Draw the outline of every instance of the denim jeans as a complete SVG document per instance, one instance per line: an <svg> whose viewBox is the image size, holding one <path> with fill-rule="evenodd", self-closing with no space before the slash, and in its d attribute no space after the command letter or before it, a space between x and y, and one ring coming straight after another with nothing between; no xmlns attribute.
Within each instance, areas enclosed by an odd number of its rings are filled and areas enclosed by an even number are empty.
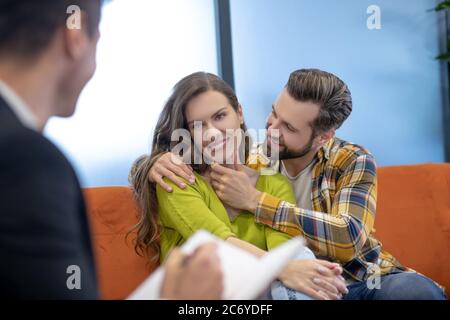
<svg viewBox="0 0 450 320"><path fill-rule="evenodd" d="M277 280L272 283L269 294L268 299L275 300L313 300L312 298L305 294L294 290L287 287L283 285L281 281ZM293 260L302 260L315 259L313 252L309 248L305 247Z"/></svg>
<svg viewBox="0 0 450 320"><path fill-rule="evenodd" d="M444 292L430 279L418 274L410 272L395 272L382 276L381 275L379 289L369 289L365 281L352 284L348 286L349 293L342 298L345 300L446 300L447 298Z"/></svg>

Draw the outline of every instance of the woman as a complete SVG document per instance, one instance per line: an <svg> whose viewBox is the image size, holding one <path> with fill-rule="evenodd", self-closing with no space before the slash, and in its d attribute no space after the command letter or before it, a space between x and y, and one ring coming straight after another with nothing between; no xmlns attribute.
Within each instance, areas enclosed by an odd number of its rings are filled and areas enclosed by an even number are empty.
<svg viewBox="0 0 450 320"><path fill-rule="evenodd" d="M255 255L259 256L288 240L288 235L256 223L253 215L224 206L210 184L210 163L214 161L228 163L238 160L246 161L249 156L249 140L243 134L246 130L241 107L233 90L221 79L215 75L204 73L195 73L183 79L176 85L159 118L153 139L153 148L151 156L139 159L130 174L130 179L142 209L142 215L137 227L138 233L136 248L141 253L148 252L149 247L159 254L161 262L165 259L171 248L182 245L196 230L205 229L217 236ZM319 263L308 248L300 257L304 261L294 261L278 276L282 282L302 292L301 293L283 287L279 281L272 286L272 296L277 299L340 298L339 292L336 288L337 277L342 270L324 261ZM195 162L193 166L196 178L195 183L182 191L168 180L164 181L172 186L173 192L169 194L159 186L148 182L147 177L153 163L163 154L180 146L179 140L172 141L172 134L180 129L184 132L189 132L191 137L200 137L200 139L188 139L188 149L184 148L183 159L193 159L200 154L200 162ZM269 193L289 202L295 202L295 198L291 185L285 177L279 174L269 175L252 174L251 178L256 184L258 190ZM159 238L159 248L156 243Z"/></svg>

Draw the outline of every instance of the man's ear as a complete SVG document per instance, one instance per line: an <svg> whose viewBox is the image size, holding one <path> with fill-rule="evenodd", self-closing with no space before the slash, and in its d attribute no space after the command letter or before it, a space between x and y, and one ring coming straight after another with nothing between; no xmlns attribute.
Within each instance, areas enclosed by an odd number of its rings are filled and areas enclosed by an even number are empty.
<svg viewBox="0 0 450 320"><path fill-rule="evenodd" d="M314 140L314 146L315 148L319 148L323 146L325 144L331 139L335 136L335 129L331 129L316 136L316 137Z"/></svg>
<svg viewBox="0 0 450 320"><path fill-rule="evenodd" d="M85 13L81 11L80 23L81 21L80 28L70 28L65 25L62 31L64 42L64 48L67 55L69 59L75 60L79 60L85 53L88 48L89 44L89 37L87 29L87 18Z"/></svg>
<svg viewBox="0 0 450 320"><path fill-rule="evenodd" d="M327 131L323 133L322 133L318 136L319 138L319 143L322 145L326 143L333 138L334 138L335 134L335 129L331 129Z"/></svg>

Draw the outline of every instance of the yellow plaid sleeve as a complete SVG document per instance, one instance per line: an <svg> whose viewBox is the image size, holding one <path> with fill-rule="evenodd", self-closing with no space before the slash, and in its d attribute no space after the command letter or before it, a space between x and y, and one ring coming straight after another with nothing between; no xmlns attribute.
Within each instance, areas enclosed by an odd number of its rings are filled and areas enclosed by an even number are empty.
<svg viewBox="0 0 450 320"><path fill-rule="evenodd" d="M307 241L309 246L317 255L326 256L336 261L343 263L353 260L360 252L367 240L373 228L376 205L376 167L373 157L369 154L364 154L352 159L344 159L340 165L345 168L336 183L336 193L332 199L330 212L322 212L302 209L264 193L260 199L255 215L256 221L264 224L293 236L303 235Z"/></svg>

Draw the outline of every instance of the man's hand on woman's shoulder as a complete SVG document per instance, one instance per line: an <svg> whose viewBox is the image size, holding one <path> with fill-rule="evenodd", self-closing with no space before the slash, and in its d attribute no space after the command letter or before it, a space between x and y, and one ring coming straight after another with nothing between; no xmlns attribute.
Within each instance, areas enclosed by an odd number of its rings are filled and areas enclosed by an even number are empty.
<svg viewBox="0 0 450 320"><path fill-rule="evenodd" d="M168 152L163 154L156 160L151 169L149 173L149 180L151 183L155 183L159 185L168 192L173 192L172 188L168 184L164 182L163 178L166 177L173 182L182 189L186 189L186 181L191 184L195 183L195 176L192 167L183 163L182 159L170 152Z"/></svg>

